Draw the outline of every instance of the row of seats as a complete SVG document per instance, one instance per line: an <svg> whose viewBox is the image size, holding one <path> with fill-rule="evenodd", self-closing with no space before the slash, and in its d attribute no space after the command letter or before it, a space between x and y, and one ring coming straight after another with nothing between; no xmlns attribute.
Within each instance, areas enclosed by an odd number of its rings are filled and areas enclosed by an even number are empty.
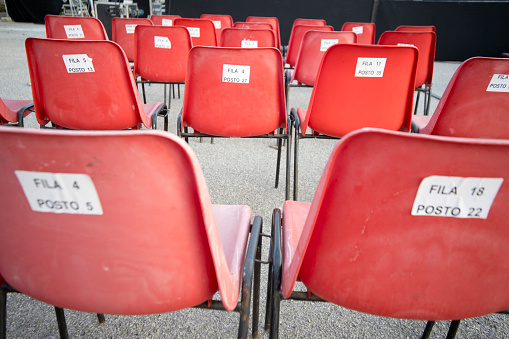
<svg viewBox="0 0 509 339"><path fill-rule="evenodd" d="M195 306L240 311L239 337L247 338L251 307L249 301L253 297L253 338L258 334L260 270L261 217L252 218L249 206L219 206L211 204L200 166L190 147L178 137L159 131L70 131L23 129L0 127L1 157L0 180L4 193L0 198L3 221L0 225L0 272L4 279L0 303L5 305L7 292L15 290L56 307L102 314L150 314L167 312ZM506 226L509 171L509 141L503 140L427 136L376 129L361 129L348 134L335 146L311 203L288 201L273 213L266 325L272 339L278 336L279 316L279 305L282 299L325 300L350 309L381 316L435 321L476 317L503 310L509 305L506 256L509 246L509 232ZM307 292L292 291L297 278L305 284ZM439 196L457 191L456 199L446 200ZM210 301L218 290L222 301ZM5 306L0 315L5 320Z"/></svg>
<svg viewBox="0 0 509 339"><path fill-rule="evenodd" d="M508 307L508 294L504 292L505 272L504 251L509 240L504 226L508 143L506 127L508 60L491 58L471 58L459 66L433 116L412 116L412 102L417 66L417 48L410 46L336 44L326 50L319 68L308 111L296 109L286 115L282 55L276 48L251 49L196 47L189 52L183 110L179 118L178 134L183 137L200 136L257 136L278 137L287 141L287 200L292 130L295 136L294 197L297 201L297 154L299 137L334 137L342 139L333 150L312 203L286 201L282 212L275 209L272 227L266 327L277 338L281 295L285 298L325 300L359 311L383 316L430 320L460 319L497 312ZM262 219L256 216L252 225L249 206L211 206L201 169L188 145L167 133L153 131L119 132L80 132L0 128L0 138L3 146L2 187L11 194L2 196L1 207L11 212L3 227L0 243L0 272L9 284L4 284L3 291L16 290L55 306L96 313L123 314L145 314L167 312L200 304L205 307L214 292L220 290L224 309L237 309L239 291L247 291L242 300L258 293L248 285L253 274L259 282L259 264L253 257L261 245L259 234ZM141 102L126 58L119 46L110 42L76 42L29 38L26 45L38 122L52 121L56 126L87 130L52 120L52 110L70 111L64 99L75 98L81 111L109 100L110 82L125 83L136 103ZM175 225L175 229L157 227L143 239L132 239L132 234L146 233L146 221L136 211L154 210L153 201L170 201L150 218L153 225ZM117 272L114 267L125 267L125 252L153 247L151 261L130 262L133 272ZM463 199L476 194L477 200L464 205L432 196L422 200L419 195L444 195L446 188ZM69 269L70 263L43 248L57 248L62 252L75 253L82 265ZM133 184L124 169L133 167L132 173L165 173L164 178L154 176ZM70 234L60 227L50 227L60 217L84 231ZM250 307L242 308L239 336L247 336ZM123 76L109 80L98 76L98 85L92 85L96 75L118 68ZM54 189L58 186L75 194L39 195L37 188ZM142 124L149 128L154 113L144 120L140 115L123 129ZM173 287L178 295L193 294L178 306L168 294ZM257 335L258 300L253 298L253 337ZM44 101L51 91L42 89L49 83L63 98ZM189 277L170 269L183 264L198 270L189 272ZM292 291L297 278L306 284L308 292L303 294ZM141 280L148 287L133 296L132 283ZM101 286L102 293L75 293L95 284ZM94 88L92 99L84 97L87 92L80 82ZM198 253L194 258L174 256L179 252ZM122 210L118 207L118 192L125 192ZM220 122L210 117L214 112L223 112ZM100 112L106 117L114 112L106 108ZM160 279L152 279L154 270L161 272ZM433 136L399 133L412 131ZM100 54L103 46L108 46L107 54ZM228 105L221 99L228 92ZM429 255L431 243L437 251ZM82 243L85 233L90 242ZM237 259L245 255L246 264ZM373 100L364 100L367 92ZM121 242L127 249L115 247ZM361 129L375 126L383 129Z"/></svg>

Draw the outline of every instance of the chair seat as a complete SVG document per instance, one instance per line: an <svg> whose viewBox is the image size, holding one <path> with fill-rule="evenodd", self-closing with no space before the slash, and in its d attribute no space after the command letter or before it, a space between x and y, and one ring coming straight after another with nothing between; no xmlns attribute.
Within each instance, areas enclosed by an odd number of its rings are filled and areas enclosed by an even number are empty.
<svg viewBox="0 0 509 339"><path fill-rule="evenodd" d="M242 282L242 270L244 263L244 257L246 250L247 242L250 229L251 210L248 206L228 205L213 205L213 210L223 249L226 260L228 266L229 276L218 277L218 282L224 281L228 281L231 287L222 290L229 291L230 295L221 295L224 305L227 310L232 311L237 304L241 280Z"/></svg>
<svg viewBox="0 0 509 339"><path fill-rule="evenodd" d="M1 112L0 111L0 116L6 120L11 123L17 123L18 121L18 111L25 106L26 106L32 103L32 101L30 100L14 100L2 99L7 109L5 111ZM31 113L31 111L29 110L25 110L23 117L25 117Z"/></svg>
<svg viewBox="0 0 509 339"><path fill-rule="evenodd" d="M283 269L282 290L284 298L288 298L292 292L294 286L297 279L297 275L300 264L300 260L305 250L304 246L299 247L299 242L302 237L309 237L310 230L307 230L303 235L305 222L312 204L309 203L293 201L285 201L283 208L283 243L285 244L283 258Z"/></svg>

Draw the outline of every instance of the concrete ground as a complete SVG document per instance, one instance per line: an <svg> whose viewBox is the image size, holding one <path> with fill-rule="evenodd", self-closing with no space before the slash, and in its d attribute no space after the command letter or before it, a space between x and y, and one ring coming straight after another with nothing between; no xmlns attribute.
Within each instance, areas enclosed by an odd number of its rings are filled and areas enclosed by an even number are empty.
<svg viewBox="0 0 509 339"><path fill-rule="evenodd" d="M264 222L264 233L270 233L271 214L273 209L282 207L284 200L284 187L273 189L276 159L275 141L270 139L252 140L216 138L212 145L207 138L201 143L197 140L190 140L190 145L196 153L204 172L213 203L220 204L245 204L250 206L254 215L262 215ZM204 310L190 309L171 313L148 316L115 316L107 315L105 324L98 324L95 315L66 310L69 333L72 337L93 338L232 338L236 336L239 314ZM280 337L288 338L418 338L424 329L425 321L400 320L373 316L349 310L332 304L286 301L281 306ZM45 37L44 25L0 21L0 97L7 99L31 99L31 90L24 46L24 40L28 37ZM53 307L19 294L8 294L7 338L54 338L59 337ZM299 200L311 202L322 170L337 140L314 140L300 142L300 155ZM495 314L488 316L462 321L457 338L509 338L509 323L504 315ZM455 62L435 62L433 93L440 96L459 63ZM290 106L306 108L311 94L311 88L292 88L290 94ZM176 133L176 118L182 106L182 99L176 99L171 102L170 133ZM151 85L148 89L148 102L163 101L163 85ZM259 327L263 326L267 273L265 266L262 271L261 313ZM444 338L450 322L444 321L436 323L431 338ZM39 128L33 114L26 119L25 126L29 128ZM265 240L263 258L267 258L269 241ZM431 113L439 101L433 98ZM269 337L261 330L260 337ZM162 119L158 127L162 130Z"/></svg>

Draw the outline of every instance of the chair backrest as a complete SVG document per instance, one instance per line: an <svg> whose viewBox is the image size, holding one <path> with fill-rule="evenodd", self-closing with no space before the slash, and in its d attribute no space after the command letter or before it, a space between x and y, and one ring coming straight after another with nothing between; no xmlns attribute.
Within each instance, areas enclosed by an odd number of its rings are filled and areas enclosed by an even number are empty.
<svg viewBox="0 0 509 339"><path fill-rule="evenodd" d="M380 37L378 41L378 45L408 45L417 47L419 51L418 65L417 66L415 87L420 87L425 84L429 87L432 83L435 56L436 44L436 33L429 31L428 32L422 31L385 31Z"/></svg>
<svg viewBox="0 0 509 339"><path fill-rule="evenodd" d="M274 29L272 24L264 22L236 22L233 24L233 28L252 29L268 29L273 31L276 37L276 33Z"/></svg>
<svg viewBox="0 0 509 339"><path fill-rule="evenodd" d="M314 86L318 72L323 56L329 47L335 44L341 43L346 44L356 44L356 34L352 32L340 31L322 31L312 30L306 32L303 38L298 58L295 64L295 69L293 77L293 80L297 80L300 83L310 86Z"/></svg>
<svg viewBox="0 0 509 339"><path fill-rule="evenodd" d="M302 18L299 18L295 19L292 25L292 29L297 25L306 25L325 26L326 24L326 20L322 19L310 19Z"/></svg>
<svg viewBox="0 0 509 339"><path fill-rule="evenodd" d="M474 57L463 62L452 77L426 129L423 133L446 136L480 138L509 139L509 94L509 59L500 58Z"/></svg>
<svg viewBox="0 0 509 339"><path fill-rule="evenodd" d="M278 128L286 128L286 112L284 96L284 87L282 57L280 52L274 48L228 48L194 47L189 54L188 67L182 115L183 126L190 126L195 130L203 133L220 136L256 136L273 132Z"/></svg>
<svg viewBox="0 0 509 339"><path fill-rule="evenodd" d="M179 15L151 15L150 18L154 25L173 26L174 19L181 18L181 16Z"/></svg>
<svg viewBox="0 0 509 339"><path fill-rule="evenodd" d="M436 27L434 26L424 26L406 25L401 25L396 28L395 31L427 31L425 32L431 31L436 33Z"/></svg>
<svg viewBox="0 0 509 339"><path fill-rule="evenodd" d="M276 41L278 45L278 49L282 48L281 47L280 29L278 17L268 17L254 16L250 16L246 18L246 22L263 22L270 23L272 26L276 35Z"/></svg>
<svg viewBox="0 0 509 339"><path fill-rule="evenodd" d="M135 32L135 50L134 69L136 74L149 81L168 83L181 83L185 82L185 76L187 68L187 60L189 51L192 47L191 39L188 31L185 27L179 26L138 26Z"/></svg>
<svg viewBox="0 0 509 339"><path fill-rule="evenodd" d="M189 146L174 135L156 131L74 131L19 129L3 127L0 131L2 165L0 169L0 180L3 193L0 198L0 208L3 218L0 228L0 273L17 290L34 298L60 307L95 313L122 314L145 314L162 313L197 305L211 298L221 280L230 278L204 177L197 160ZM239 287L232 297L234 308L238 299ZM222 298L224 288L219 284Z"/></svg>
<svg viewBox="0 0 509 339"><path fill-rule="evenodd" d="M221 40L221 35L224 29L227 28L231 28L233 25L233 20L231 16L230 15L214 14L203 14L199 17L202 19L207 19L212 20L213 24L214 24L216 35L216 42L218 45Z"/></svg>
<svg viewBox="0 0 509 339"><path fill-rule="evenodd" d="M343 24L341 31L354 31L357 35L357 44L375 44L375 39L376 27L374 23L354 22L347 22Z"/></svg>
<svg viewBox="0 0 509 339"><path fill-rule="evenodd" d="M124 51L127 57L130 62L134 62L134 44L135 46L134 34L136 26L141 25L154 25L150 19L142 18L124 18L114 17L112 20L112 40L120 45Z"/></svg>
<svg viewBox="0 0 509 339"><path fill-rule="evenodd" d="M410 131L411 125L415 76L418 54L417 48L404 46L390 46L337 44L330 47L325 53L312 94L306 118L310 128L317 132L331 136L340 137L356 129L364 127L375 127L393 130ZM306 120L302 126L305 131Z"/></svg>
<svg viewBox="0 0 509 339"><path fill-rule="evenodd" d="M505 140L445 138L368 129L354 132L340 141L332 152L319 183L306 220L293 263L283 273L284 296L291 290L297 274L309 291L326 300L357 311L389 317L428 320L444 320L469 318L500 311L509 306L507 258L509 254L509 230L507 226L509 195L509 142ZM408 162L405 155L417 155Z"/></svg>
<svg viewBox="0 0 509 339"><path fill-rule="evenodd" d="M215 27L212 21L213 20L205 19L179 18L174 20L174 25L185 26L188 30L194 47L195 46L217 46Z"/></svg>
<svg viewBox="0 0 509 339"><path fill-rule="evenodd" d="M293 67L295 66L299 53L302 42L303 37L305 33L312 30L317 31L332 31L335 29L331 26L324 26L302 25L298 25L293 28L288 47L287 55L286 56L285 63Z"/></svg>
<svg viewBox="0 0 509 339"><path fill-rule="evenodd" d="M28 115L31 111L26 109L26 107L33 102L30 100L14 100L4 99L0 98L0 124L17 123L19 122L19 118L18 114L19 110L25 108L23 115L23 117Z"/></svg>
<svg viewBox="0 0 509 339"><path fill-rule="evenodd" d="M32 38L27 38L25 43L35 111L39 124L44 125L50 121L59 126L72 129L123 129L137 127L142 123L150 129L151 123L144 112L129 64L121 47L113 41L69 40L63 40Z"/></svg>
<svg viewBox="0 0 509 339"><path fill-rule="evenodd" d="M79 17L55 15L46 15L45 20L46 38L63 39L73 39L96 40L109 40L102 22L96 18L92 17Z"/></svg>
<svg viewBox="0 0 509 339"><path fill-rule="evenodd" d="M292 25L292 29L290 35L289 42L292 40L293 30L295 26L300 25L305 25L324 26L326 25L326 21L323 19L308 19L299 18L295 19Z"/></svg>
<svg viewBox="0 0 509 339"><path fill-rule="evenodd" d="M236 28L227 28L223 30L221 38L220 47L236 47L249 48L268 47L272 47L277 48L276 43L275 36L274 32L270 29L258 29Z"/></svg>

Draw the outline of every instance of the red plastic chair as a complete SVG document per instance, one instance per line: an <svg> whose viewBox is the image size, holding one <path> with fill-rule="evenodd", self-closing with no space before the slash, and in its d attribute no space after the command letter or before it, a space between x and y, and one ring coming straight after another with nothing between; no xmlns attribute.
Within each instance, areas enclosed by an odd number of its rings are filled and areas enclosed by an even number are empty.
<svg viewBox="0 0 509 339"><path fill-rule="evenodd" d="M208 14L203 14L199 17L202 19L207 19L212 20L213 23L215 28L216 36L216 42L218 45L221 40L221 35L224 29L227 28L231 28L233 25L233 20L231 16L230 15Z"/></svg>
<svg viewBox="0 0 509 339"><path fill-rule="evenodd" d="M374 23L354 22L347 22L343 24L341 31L352 31L357 34L357 43L360 44L371 44L369 45L375 44L375 39L376 27Z"/></svg>
<svg viewBox="0 0 509 339"><path fill-rule="evenodd" d="M143 123L146 128L156 127L156 116L165 108L162 103L142 105L129 64L121 47L112 41L66 40L27 38L25 45L32 88L33 100L37 120L42 127L51 121L57 127L92 130L139 129Z"/></svg>
<svg viewBox="0 0 509 339"><path fill-rule="evenodd" d="M352 310L384 317L427 320L453 320L481 316L506 309L509 305L507 258L509 254L508 202L509 194L509 140L467 139L423 136L376 129L363 129L347 135L336 145L325 168L312 203L285 201L282 214L277 208L273 215L268 295L269 310L266 321L273 339L278 335L280 299L324 300ZM449 201L450 210L440 206L446 198L436 193L440 181L443 191L451 192L457 186L458 197ZM298 279L307 287L305 292L294 292L294 284ZM408 162L404 155L420 154ZM484 211L478 211L480 200ZM454 325L449 334L454 334Z"/></svg>
<svg viewBox="0 0 509 339"><path fill-rule="evenodd" d="M289 65L290 68L294 68L298 59L299 53L303 38L305 33L312 30L315 31L334 31L334 28L331 26L324 26L302 25L296 25L292 30L292 34L288 46L287 54L285 60L285 64Z"/></svg>
<svg viewBox="0 0 509 339"><path fill-rule="evenodd" d="M220 47L234 47L249 48L268 47L272 47L277 48L276 45L275 35L273 31L269 29L258 29L236 28L227 28L223 30L220 45Z"/></svg>
<svg viewBox="0 0 509 339"><path fill-rule="evenodd" d="M79 17L55 15L46 15L45 20L46 38L63 39L73 39L96 40L109 40L102 22L96 18L92 17Z"/></svg>
<svg viewBox="0 0 509 339"><path fill-rule="evenodd" d="M431 25L432 26L424 26L406 25L401 25L396 28L395 31L407 31L411 32L420 31L429 32L429 31L437 33L436 32L436 27Z"/></svg>
<svg viewBox="0 0 509 339"><path fill-rule="evenodd" d="M291 144L291 123L285 109L282 55L276 48L250 48L204 47L193 47L189 54L185 96L182 111L178 118L177 134L183 138L193 137L235 137L276 138L278 142L278 152L275 187L278 188L282 139ZM290 150L288 146L287 150L286 195L289 195L289 178ZM191 133L188 128L194 129Z"/></svg>
<svg viewBox="0 0 509 339"><path fill-rule="evenodd" d="M135 46L134 34L136 26L141 25L153 25L153 23L150 19L142 18L124 18L114 17L112 20L112 40L120 45L124 51L126 55L129 62L134 62L134 44Z"/></svg>
<svg viewBox="0 0 509 339"><path fill-rule="evenodd" d="M423 109L424 115L428 115L430 107L433 72L435 58L436 42L436 33L429 31L411 31L385 31L380 37L378 41L378 45L409 45L417 47L419 51L419 57L417 66L415 87L417 92L414 114L417 114L417 110L419 102L420 93L424 91L424 102Z"/></svg>
<svg viewBox="0 0 509 339"><path fill-rule="evenodd" d="M263 22L271 24L276 35L276 41L278 45L278 49L281 49L281 45L280 30L279 21L277 17L270 17L254 16L250 16L246 18L246 22Z"/></svg>
<svg viewBox="0 0 509 339"><path fill-rule="evenodd" d="M273 27L270 23L262 22L236 22L233 24L233 28L252 29L268 29L273 31L276 37L276 33Z"/></svg>
<svg viewBox="0 0 509 339"><path fill-rule="evenodd" d="M404 46L391 46L338 44L332 46L325 52L307 110L292 108L290 115L295 123L294 194L294 200L297 200L298 184L298 153L299 139L306 138L340 138L354 130L365 127L374 127L397 131L409 132L411 128L414 86L418 52L417 48ZM313 130L311 134L306 134L308 127Z"/></svg>
<svg viewBox="0 0 509 339"><path fill-rule="evenodd" d="M194 46L217 46L215 27L212 20L206 19L201 19L182 18L178 19L175 19L174 24L175 25L183 26L187 28L190 34L191 39Z"/></svg>
<svg viewBox="0 0 509 339"><path fill-rule="evenodd" d="M326 21L323 19L310 19L298 18L296 19L295 19L292 25L292 29L290 35L289 41L291 41L292 40L293 30L295 26L300 25L326 26ZM282 49L285 57L288 49L288 45L284 46L282 46Z"/></svg>
<svg viewBox="0 0 509 339"><path fill-rule="evenodd" d="M84 312L124 315L140 315L164 313L197 306L205 308L240 312L239 337L247 337L251 297L253 292L253 336L257 333L258 291L252 292L253 266L259 267L260 263L255 261L255 252L261 250L259 234L262 222L260 217L255 216L250 237L251 211L248 206L212 205L201 168L190 147L176 136L161 131L110 131L106 132L14 129L5 127L0 129L0 158L4 159L0 171L2 194L0 201L3 218L0 227L0 273L11 286L20 292L51 305ZM56 193L44 183L54 187L58 184L64 190ZM222 301L211 299L218 290ZM11 156L14 149L19 156Z"/></svg>
<svg viewBox="0 0 509 339"><path fill-rule="evenodd" d="M285 75L285 96L287 104L287 111L291 110L288 105L289 101L290 87L313 87L315 83L323 56L328 48L333 45L338 43L347 44L356 44L356 34L352 32L334 31L322 31L312 30L304 33L297 61L294 69L287 69Z"/></svg>
<svg viewBox="0 0 509 339"><path fill-rule="evenodd" d="M452 77L436 109L432 116L414 116L414 131L424 134L458 137L477 138L509 139L509 98L508 94L509 82L509 59L501 58L474 57L463 62Z"/></svg>
<svg viewBox="0 0 509 339"><path fill-rule="evenodd" d="M181 16L179 15L151 15L150 18L154 25L173 26L174 19L181 18Z"/></svg>
<svg viewBox="0 0 509 339"><path fill-rule="evenodd" d="M180 26L152 26L140 26L135 29L135 49L134 70L136 75L142 78L136 82L141 83L144 103L146 103L145 83L164 83L164 104L168 109L165 115L165 130L168 130L168 114L171 104L171 94L166 95L167 91L166 84L181 84L185 83L185 79L187 67L187 60L189 51L192 47L192 43L187 28Z"/></svg>
<svg viewBox="0 0 509 339"><path fill-rule="evenodd" d="M33 102L30 100L14 100L4 99L0 98L0 125L14 124L23 127L24 125L23 119L28 115L33 112Z"/></svg>

